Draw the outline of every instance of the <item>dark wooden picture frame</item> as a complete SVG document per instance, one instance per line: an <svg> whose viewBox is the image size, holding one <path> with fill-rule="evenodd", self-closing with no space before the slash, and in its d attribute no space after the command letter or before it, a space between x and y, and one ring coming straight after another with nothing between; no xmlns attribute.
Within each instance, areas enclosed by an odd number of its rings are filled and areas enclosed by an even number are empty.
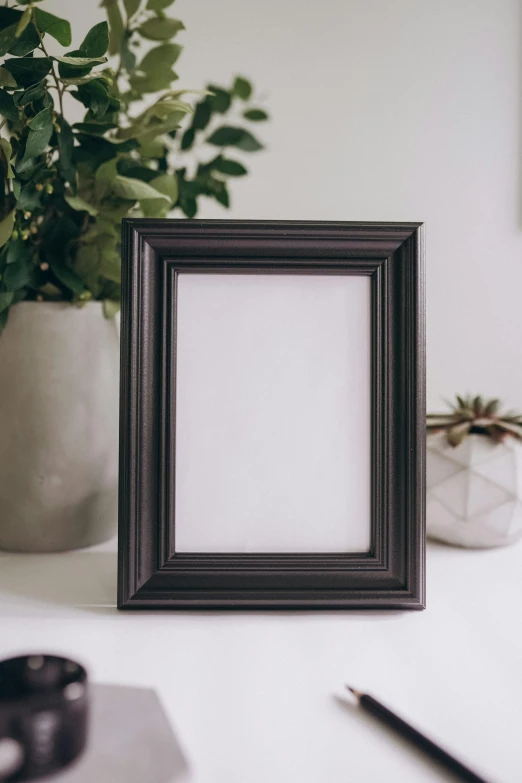
<svg viewBox="0 0 522 783"><path fill-rule="evenodd" d="M123 271L122 294L118 607L122 609L273 608L342 609L359 608L424 609L425 576L424 485L425 461L425 368L423 224L167 220L132 219L123 221ZM202 554L176 553L174 544L175 522L173 517L174 471L172 461L175 427L176 281L180 271L369 275L371 287L371 547L369 553L319 554Z"/></svg>

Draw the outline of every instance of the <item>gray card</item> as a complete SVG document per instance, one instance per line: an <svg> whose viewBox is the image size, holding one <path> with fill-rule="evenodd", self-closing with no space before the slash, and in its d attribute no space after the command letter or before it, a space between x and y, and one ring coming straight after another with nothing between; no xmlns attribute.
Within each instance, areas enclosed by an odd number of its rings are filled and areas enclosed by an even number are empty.
<svg viewBox="0 0 522 783"><path fill-rule="evenodd" d="M86 749L81 757L67 769L51 778L60 783L150 783L176 783L184 778L187 768L182 752L155 691L151 689L111 685L93 684L91 688L91 709L90 732Z"/></svg>

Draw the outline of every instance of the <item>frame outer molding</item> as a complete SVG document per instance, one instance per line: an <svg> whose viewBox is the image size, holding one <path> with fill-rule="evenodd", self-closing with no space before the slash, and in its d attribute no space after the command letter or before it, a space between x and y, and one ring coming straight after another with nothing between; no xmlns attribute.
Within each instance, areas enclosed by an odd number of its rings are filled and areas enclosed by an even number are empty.
<svg viewBox="0 0 522 783"><path fill-rule="evenodd" d="M190 609L227 608L345 609L358 608L423 609L425 602L425 310L423 223L336 223L253 221L222 221L126 219L122 227L122 281L118 609L149 608ZM259 273L272 271L367 274L372 278L372 445L373 479L372 513L373 549L368 555L207 555L173 554L169 514L174 478L169 464L172 401L169 375L175 356L175 345L166 344L176 322L169 279L174 274L174 298L177 270L196 268L200 271L244 270Z"/></svg>

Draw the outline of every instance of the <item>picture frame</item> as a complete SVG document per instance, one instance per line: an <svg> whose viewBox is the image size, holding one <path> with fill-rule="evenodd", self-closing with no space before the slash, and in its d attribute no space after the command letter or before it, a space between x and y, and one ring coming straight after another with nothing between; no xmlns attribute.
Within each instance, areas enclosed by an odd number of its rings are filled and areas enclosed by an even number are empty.
<svg viewBox="0 0 522 783"><path fill-rule="evenodd" d="M423 224L419 223L387 223L125 219L122 230L122 281L118 609L423 609L425 598L425 329ZM242 508L258 509L258 483L251 467L257 464L259 439L245 435L260 415L258 432L274 429L278 438L263 459L262 486L270 498L272 463L288 445L290 457L277 468L277 491L252 527L250 544L241 540ZM255 404L235 420L244 389L258 389L256 378L266 378L273 405ZM309 424L312 431L333 433L317 446L326 467L317 470L316 445L303 450L316 460L301 460L302 448L291 450ZM329 514L318 514L314 503L332 499L332 517L340 521L345 509L369 508L364 521L349 515L327 533ZM296 500L298 524L287 541L285 509ZM351 394L357 402L335 434L336 417ZM291 435L283 442L279 432L287 414L292 421ZM285 348L276 374L271 363L281 341ZM367 524L367 548L346 549L346 541L363 541ZM364 467L355 482L346 466L360 463ZM278 405L278 394L285 396L289 384L292 404ZM288 498L281 476L289 465ZM352 431L369 433L357 440L343 435ZM326 351L328 359L315 369L313 362ZM270 508L278 515L278 525L270 527ZM246 454L247 470L234 482ZM301 468L315 478L300 482ZM232 476L232 490L218 491ZM220 419L223 406L227 407L226 428ZM248 346L238 359L241 338ZM310 326L310 320L317 311L323 315ZM235 523L227 528L228 510ZM195 540L204 546L192 551Z"/></svg>

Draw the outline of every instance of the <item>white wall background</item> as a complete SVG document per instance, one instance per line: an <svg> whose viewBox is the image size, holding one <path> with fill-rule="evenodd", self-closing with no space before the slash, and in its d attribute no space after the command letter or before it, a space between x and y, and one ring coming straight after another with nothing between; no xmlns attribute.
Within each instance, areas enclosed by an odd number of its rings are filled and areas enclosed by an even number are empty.
<svg viewBox="0 0 522 783"><path fill-rule="evenodd" d="M298 0L219 0L178 0L171 13L184 21L188 29L178 37L187 47L177 66L181 86L202 87L207 81L228 82L239 72L252 78L274 119L258 127L267 151L247 158L252 176L235 184L230 217L243 218L425 221L427 231L428 407L440 408L440 397L468 391L502 396L510 406L522 406L522 167L520 13L519 0L328 0L308 4ZM89 27L103 17L96 0L47 0L45 8L73 19L74 44L78 44ZM226 217L228 212L211 204L200 213L200 217Z"/></svg>

